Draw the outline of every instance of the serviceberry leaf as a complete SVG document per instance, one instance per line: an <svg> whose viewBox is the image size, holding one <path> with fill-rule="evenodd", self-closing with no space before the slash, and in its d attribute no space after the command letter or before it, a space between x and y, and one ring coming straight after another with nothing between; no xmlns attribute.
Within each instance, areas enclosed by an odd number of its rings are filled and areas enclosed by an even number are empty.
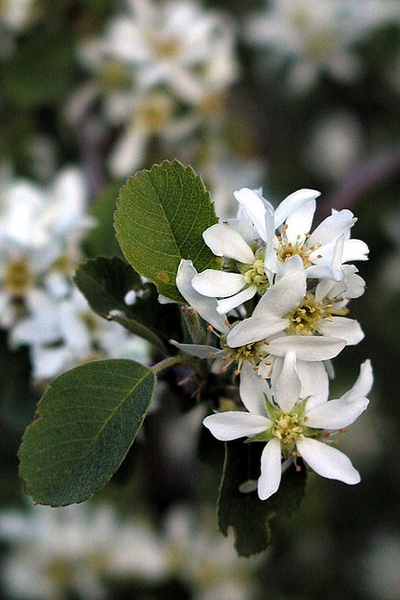
<svg viewBox="0 0 400 600"><path fill-rule="evenodd" d="M197 270L201 271L216 264L216 259L204 241L202 235L205 229L217 222L214 207L209 195L201 179L190 166L183 166L179 161L174 160L155 165L149 170L144 170L129 178L125 185L121 188L114 219L117 238L123 253L129 263L136 271L150 280L156 285L159 293L177 302L185 303L176 286L176 275L181 259L188 259L192 261Z"/></svg>
<svg viewBox="0 0 400 600"><path fill-rule="evenodd" d="M153 396L156 379L152 370L132 360L118 359L109 359L89 362L72 369L54 380L38 404L34 421L25 431L19 452L20 464L20 474L25 483L26 492L35 502L56 507L84 501L100 489L118 469L132 444L144 420Z"/></svg>

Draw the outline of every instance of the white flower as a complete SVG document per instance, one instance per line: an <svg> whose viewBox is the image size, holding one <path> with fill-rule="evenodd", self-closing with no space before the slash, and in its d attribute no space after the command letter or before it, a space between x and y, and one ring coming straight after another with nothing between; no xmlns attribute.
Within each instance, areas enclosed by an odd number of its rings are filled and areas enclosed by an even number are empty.
<svg viewBox="0 0 400 600"><path fill-rule="evenodd" d="M267 344L262 341L248 344L238 347L230 347L227 343L227 336L232 329L225 315L220 315L216 310L216 299L203 296L194 290L191 283L196 272L191 262L182 260L178 270L177 281L178 288L184 297L205 321L212 324L212 332L219 340L219 347L212 346L207 339L202 343L178 343L173 340L169 340L182 351L190 355L206 360L212 361L212 371L216 373L225 371L234 364L236 376L240 374L239 394L249 395L252 389L257 393L260 377L272 377L272 381L276 380L280 373L286 351L285 338L279 337ZM346 342L339 339L318 338L315 342L307 337L297 336L295 346L298 357L297 368L301 383L301 390L303 398L312 394L315 398L326 397L328 393L328 376L323 361L334 357L342 350Z"/></svg>
<svg viewBox="0 0 400 600"><path fill-rule="evenodd" d="M368 360L361 366L360 375L354 386L339 399L331 400L313 397L301 398L301 383L296 370L296 355L292 352L287 352L282 370L272 391L266 381L259 378L258 394L253 387L248 395L242 392L242 400L248 412L240 411L230 411L207 416L203 423L218 440L227 441L248 437L249 441L266 443L261 458L261 473L258 483L258 496L264 501L278 490L280 484L282 470L301 457L308 466L321 476L354 485L360 481L360 475L354 468L347 456L330 445L330 437L333 432L339 431L353 423L366 408L369 402L366 396L372 387L372 369Z"/></svg>
<svg viewBox="0 0 400 600"><path fill-rule="evenodd" d="M203 238L215 255L223 257L222 271L207 269L193 278L193 287L204 296L220 298L217 310L222 313L226 313L258 294L262 296L274 281L275 276L290 257L297 255L301 257L308 278L326 278L341 281L343 277L343 264L351 260L366 260L368 256L368 246L360 240L350 239L350 230L356 220L351 212L347 210L336 212L327 218L310 234L310 230L316 206L317 191L305 189L299 190L290 195L274 210L271 204L264 199L258 191L243 188L234 194L240 206L237 219L232 219L212 226L203 233ZM278 228L279 234L274 233Z"/></svg>
<svg viewBox="0 0 400 600"><path fill-rule="evenodd" d="M266 243L264 267L266 271L278 272L282 264L293 255L299 255L302 259L309 278L329 278L338 280L342 278L341 265L351 260L366 260L368 255L368 246L360 240L350 240L350 230L356 221L352 213L347 210L337 211L327 218L311 233L310 231L316 207L316 198L321 194L314 190L302 189L291 194L281 202L274 211L269 210L261 211L258 193L247 188L235 192L236 199L258 229L264 231L264 239ZM280 233L275 235L275 229Z"/></svg>
<svg viewBox="0 0 400 600"><path fill-rule="evenodd" d="M240 206L237 219L232 219L212 226L203 233L204 240L214 254L225 258L225 270L220 271L208 269L194 277L193 286L198 292L206 296L224 298L218 302L218 311L222 313L228 312L258 294L262 295L273 281L273 271L267 266L266 261L273 249L274 231L297 206L306 206L320 194L312 190L299 190L285 199L275 213L271 204L264 199L258 191L243 188L233 193Z"/></svg>
<svg viewBox="0 0 400 600"><path fill-rule="evenodd" d="M220 343L219 347L215 347L206 342L189 344L170 341L182 351L199 358L213 361L212 370L216 372L225 372L231 365L235 365L235 372L238 376L246 368L246 373L241 379L241 387L246 376L246 385L253 385L250 380L256 381L261 377L274 377L275 372L279 373L282 365L283 358L288 350L295 350L298 357L298 369L304 394L308 393L311 388L314 394L319 387L321 392L327 389L328 381L326 371L322 361L326 361L336 356L346 346L346 340L328 336L291 336L279 333L267 341L263 339L259 341L235 345L227 343L241 322L230 325L225 315L220 315L216 309L216 300L202 295L195 290L192 285L193 277L196 271L190 261L182 260L178 270L177 281L177 286L181 293L190 305L197 311L204 320L212 325L211 330L219 339ZM273 315L271 321L276 330L280 331L287 321ZM293 263L288 263L287 269Z"/></svg>
<svg viewBox="0 0 400 600"><path fill-rule="evenodd" d="M164 86L173 93L177 99L189 104L198 103L204 96L204 81L211 78L218 89L232 82L236 76L236 67L233 57L234 33L230 21L215 11L204 11L199 3L186 0L172 0L160 4L150 0L130 0L128 5L129 13L115 17L110 23L104 37L86 44L82 49L82 57L87 64L112 79L117 83L113 68L120 64L122 80L130 79L140 92Z"/></svg>
<svg viewBox="0 0 400 600"><path fill-rule="evenodd" d="M326 360L337 356L331 352L339 353L345 345L358 344L364 335L357 321L333 314L344 314L341 301L339 310L335 310L334 299L324 296L325 287L323 281L321 293L317 285L315 292L306 292L306 276L300 256L293 256L287 260L279 273L275 284L268 289L255 308L251 316L233 326L227 337L227 345L232 348L242 347L263 341L269 354L283 357L289 349L295 351L299 359L311 361ZM270 355L266 362L270 365ZM330 286L328 292L335 288Z"/></svg>
<svg viewBox="0 0 400 600"><path fill-rule="evenodd" d="M203 9L202 5L194 0L170 0L160 3L153 0L130 0L125 11L111 19L103 36L85 43L80 53L83 64L94 73L94 78L72 96L66 109L68 119L76 126L88 109L98 99L102 99L103 123L118 127L117 141L109 160L109 167L113 175L120 177L129 175L143 164L150 141L156 139L162 149L165 144L167 153L182 154L183 143L187 144L190 152L193 142L193 134L199 127L204 135L204 128L213 133L221 118L224 92L238 76L238 69L234 51L236 34L233 22L228 16L215 10Z"/></svg>
<svg viewBox="0 0 400 600"><path fill-rule="evenodd" d="M0 320L3 327L9 328L17 319L21 303L25 302L33 290L43 287L59 297L68 292L71 285L71 277L76 263L80 258L80 243L86 230L94 225L94 220L86 214L87 195L85 182L82 173L73 167L60 170L49 187L43 188L25 179L14 179L5 173L0 173L4 178L0 185L3 189L0 201Z"/></svg>

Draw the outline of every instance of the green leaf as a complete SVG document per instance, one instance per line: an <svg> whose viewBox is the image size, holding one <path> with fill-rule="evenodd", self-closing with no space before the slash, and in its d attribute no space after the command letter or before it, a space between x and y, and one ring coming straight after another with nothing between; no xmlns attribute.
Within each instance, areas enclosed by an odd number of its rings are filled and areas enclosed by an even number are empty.
<svg viewBox="0 0 400 600"><path fill-rule="evenodd" d="M86 500L103 486L116 471L130 448L145 417L154 392L155 376L152 370L133 361L111 359L86 363L65 373L53 381L39 403L34 422L27 428L19 451L20 465L20 475L24 479L27 493L38 503L54 506L61 506Z"/></svg>
<svg viewBox="0 0 400 600"><path fill-rule="evenodd" d="M121 188L115 215L115 227L118 241L127 260L137 272L143 275L155 284L161 294L178 302L184 302L175 284L177 270L181 259L191 259L199 272L215 264L215 258L204 242L202 232L217 221L213 205L200 177L195 174L191 167L185 167L175 159L173 162L165 161L160 165L155 165L149 171L145 170L128 179L127 183Z"/></svg>
<svg viewBox="0 0 400 600"><path fill-rule="evenodd" d="M163 305L158 302L158 295L153 283L143 283L141 277L123 260L117 257L110 258L100 257L96 259L89 260L78 267L75 277L76 284L88 301L92 309L98 314L108 320L114 320L132 332L144 338L164 352L166 351L162 339L167 340L178 335L178 332L173 330L173 324L179 324L180 315L177 305ZM128 306L123 299L129 290L135 290L137 294L134 304Z"/></svg>
<svg viewBox="0 0 400 600"><path fill-rule="evenodd" d="M269 520L278 514L289 515L299 508L301 500L303 496L306 479L306 471L304 467L298 472L293 465L283 473L279 490L270 498L264 501L260 500L256 491L245 493L240 492L239 486L250 479L258 480L260 472L260 457L265 444L258 443L246 444L240 441L226 443L225 462L218 503L218 517L220 530L227 536L229 527L233 527L235 538L235 546L239 555L247 557L264 551L271 543L271 533Z"/></svg>

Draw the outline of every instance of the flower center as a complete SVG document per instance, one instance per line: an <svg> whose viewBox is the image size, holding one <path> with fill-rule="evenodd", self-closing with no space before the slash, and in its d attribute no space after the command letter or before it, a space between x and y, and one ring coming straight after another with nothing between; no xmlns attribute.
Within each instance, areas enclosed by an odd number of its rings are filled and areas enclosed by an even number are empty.
<svg viewBox="0 0 400 600"><path fill-rule="evenodd" d="M34 276L30 269L28 263L23 259L16 260L8 264L5 275L5 286L7 290L17 297L23 297L27 290L34 284Z"/></svg>
<svg viewBox="0 0 400 600"><path fill-rule="evenodd" d="M171 118L174 108L172 99L166 94L160 93L156 93L146 99L146 103L139 109L137 116L138 123L140 123L145 130L154 133L161 131Z"/></svg>
<svg viewBox="0 0 400 600"><path fill-rule="evenodd" d="M309 58L314 59L318 59L322 60L330 56L334 48L335 38L332 32L325 31L316 33L307 40L306 49Z"/></svg>
<svg viewBox="0 0 400 600"><path fill-rule="evenodd" d="M248 361L256 368L264 358L268 355L266 342L262 341L251 343L238 347L232 348L227 345L225 336L221 336L221 346L226 353L224 360L226 363L224 370L226 369L228 365L234 362L238 365L238 370L235 372L238 374L244 361Z"/></svg>
<svg viewBox="0 0 400 600"><path fill-rule="evenodd" d="M298 437L303 436L303 428L298 413L291 413L287 414L281 413L275 420L272 429L272 434L280 440L285 446L292 446Z"/></svg>
<svg viewBox="0 0 400 600"><path fill-rule="evenodd" d="M153 40L153 48L157 58L161 60L167 60L172 59L179 56L181 52L181 44L179 40L172 37L170 38Z"/></svg>
<svg viewBox="0 0 400 600"><path fill-rule="evenodd" d="M289 322L289 324L285 331L288 335L312 335L316 333L322 334L321 323L322 319L332 320L331 312L332 304L325 302L317 302L313 294L308 292L300 305L284 316Z"/></svg>
<svg viewBox="0 0 400 600"><path fill-rule="evenodd" d="M116 90L125 89L129 86L131 79L130 73L128 67L122 63L116 60L108 59L101 69L99 78L102 89L107 90Z"/></svg>
<svg viewBox="0 0 400 600"><path fill-rule="evenodd" d="M277 257L280 262L284 262L288 259L295 255L299 255L302 259L303 263L306 268L312 265L312 261L310 260L309 253L315 250L315 247L309 248L305 245L302 236L298 235L295 243L288 241L285 234L287 227L284 225L280 230L280 234L277 238L279 245L275 250ZM309 237L308 233L305 238Z"/></svg>
<svg viewBox="0 0 400 600"><path fill-rule="evenodd" d="M263 295L269 287L269 282L268 278L265 273L264 266L264 251L256 253L256 259L253 264L244 264L239 267L240 272L243 274L246 284L251 285L256 285L258 294Z"/></svg>

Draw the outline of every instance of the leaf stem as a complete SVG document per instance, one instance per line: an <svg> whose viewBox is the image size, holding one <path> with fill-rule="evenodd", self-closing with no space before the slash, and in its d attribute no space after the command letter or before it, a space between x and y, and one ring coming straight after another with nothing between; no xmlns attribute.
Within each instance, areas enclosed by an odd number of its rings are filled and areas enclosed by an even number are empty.
<svg viewBox="0 0 400 600"><path fill-rule="evenodd" d="M186 358L185 357L181 355L176 355L178 356L169 357L165 359L164 359L151 367L152 370L156 375L164 370L165 370L176 364L187 362Z"/></svg>

